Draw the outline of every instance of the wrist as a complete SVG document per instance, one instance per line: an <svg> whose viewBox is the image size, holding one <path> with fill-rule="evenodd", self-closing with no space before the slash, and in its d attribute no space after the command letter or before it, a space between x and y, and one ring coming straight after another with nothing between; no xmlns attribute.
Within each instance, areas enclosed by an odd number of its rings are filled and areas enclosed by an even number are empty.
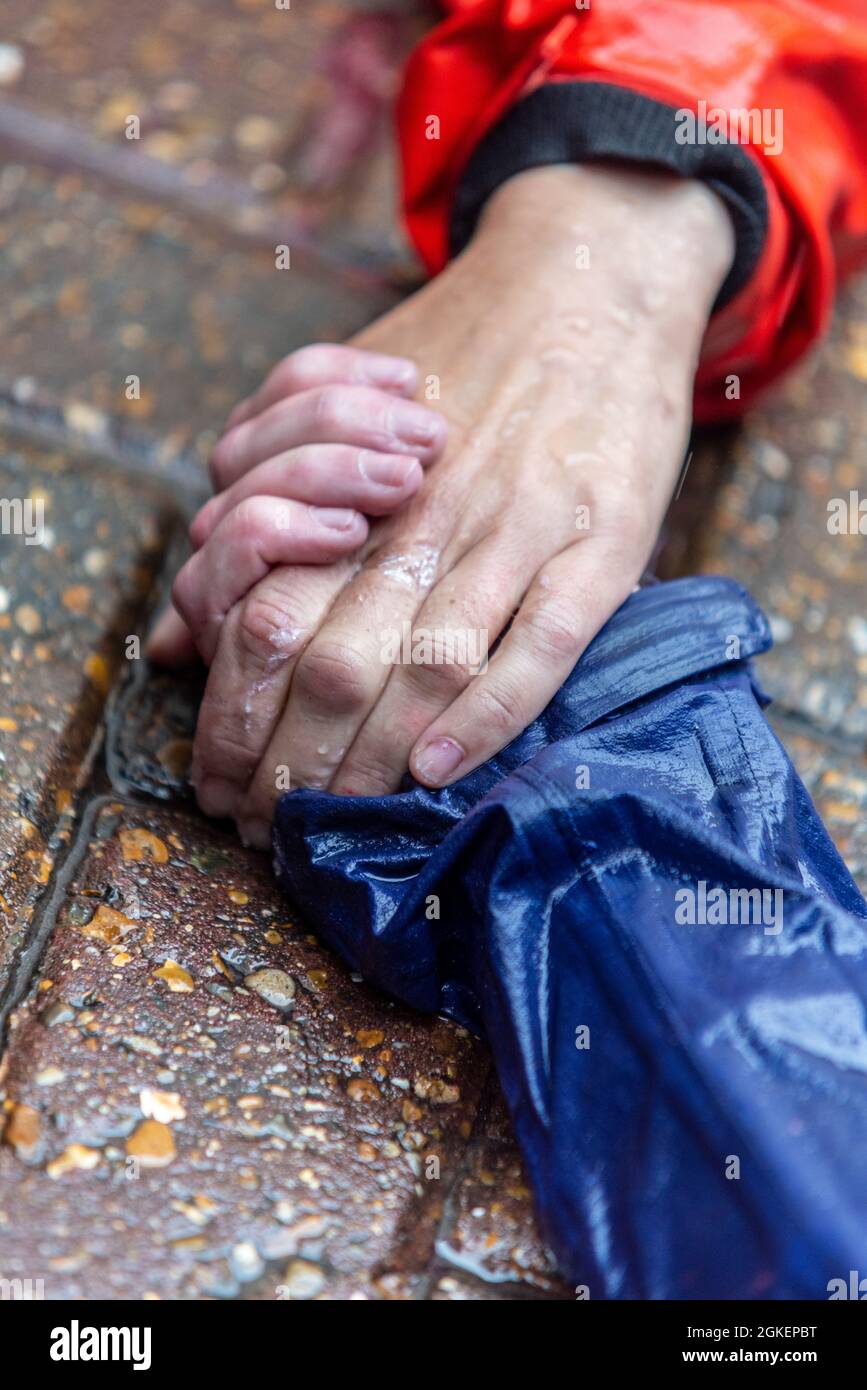
<svg viewBox="0 0 867 1390"><path fill-rule="evenodd" d="M489 200L466 255L485 277L500 280L503 291L527 290L539 306L539 295L547 295L551 309L567 301L587 307L592 301L621 307L639 333L645 324L657 338L662 335L697 351L715 299L734 258L734 232L725 205L704 183L631 166L557 165L528 169L500 186Z"/></svg>

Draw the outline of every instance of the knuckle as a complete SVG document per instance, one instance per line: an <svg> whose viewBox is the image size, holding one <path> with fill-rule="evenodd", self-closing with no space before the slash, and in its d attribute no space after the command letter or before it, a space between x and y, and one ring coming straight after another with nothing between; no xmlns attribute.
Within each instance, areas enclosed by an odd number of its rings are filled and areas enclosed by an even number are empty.
<svg viewBox="0 0 867 1390"><path fill-rule="evenodd" d="M199 785L203 777L213 774L224 776L231 771L249 775L253 772L258 764L258 752L245 738L245 731L240 721L227 719L216 712L207 714L203 713L197 731L195 749L195 757L199 772L196 780Z"/></svg>
<svg viewBox="0 0 867 1390"><path fill-rule="evenodd" d="M507 686L482 678L476 684L476 698L483 723L487 729L491 730L498 736L511 736L515 729L517 711L520 707L518 700L512 690Z"/></svg>
<svg viewBox="0 0 867 1390"><path fill-rule="evenodd" d="M339 795L351 790L354 794L373 795L390 792L398 783L401 769L390 764L385 755L380 756L370 750L360 750L341 770L335 779L332 789Z"/></svg>
<svg viewBox="0 0 867 1390"><path fill-rule="evenodd" d="M344 641L327 639L311 645L300 660L295 680L306 697L336 712L349 713L362 711L367 707L373 694L369 663L362 653Z"/></svg>
<svg viewBox="0 0 867 1390"><path fill-rule="evenodd" d="M235 506L231 514L231 528L236 538L246 543L254 543L270 533L274 526L274 514L270 503L264 498L254 496L243 499Z"/></svg>
<svg viewBox="0 0 867 1390"><path fill-rule="evenodd" d="M430 654L406 667L406 677L411 684L427 692L433 691L454 696L465 688L477 673L466 656L459 656L449 652L433 649Z"/></svg>
<svg viewBox="0 0 867 1390"><path fill-rule="evenodd" d="M346 418L347 408L347 397L344 389L336 385L328 385L317 390L314 411L316 423L324 431L338 431L342 428Z"/></svg>
<svg viewBox="0 0 867 1390"><path fill-rule="evenodd" d="M324 343L314 343L295 350L286 357L276 370L279 375L280 387L288 391L298 391L308 388L317 382L328 369L335 352L335 345Z"/></svg>
<svg viewBox="0 0 867 1390"><path fill-rule="evenodd" d="M582 638L580 624L575 614L565 605L549 605L539 607L528 622L528 632L533 645L542 655L555 658L574 658L580 649Z"/></svg>
<svg viewBox="0 0 867 1390"><path fill-rule="evenodd" d="M193 766L196 770L192 788L199 788L208 777L218 777L222 781L237 781L241 784L247 783L256 771L263 751L253 731L237 718L233 719L209 702L201 711L196 730L196 741L193 747Z"/></svg>
<svg viewBox="0 0 867 1390"><path fill-rule="evenodd" d="M314 443L298 445L287 455L284 466L284 477L296 487L300 484L322 487L324 479L338 475L352 476L361 472L359 462L364 450L348 444ZM312 505L326 505L326 500L318 496Z"/></svg>
<svg viewBox="0 0 867 1390"><path fill-rule="evenodd" d="M306 636L305 624L301 619L297 620L288 606L268 596L267 591L261 593L254 591L243 601L238 631L238 640L244 657L259 667L272 668L277 661L292 658L302 646Z"/></svg>

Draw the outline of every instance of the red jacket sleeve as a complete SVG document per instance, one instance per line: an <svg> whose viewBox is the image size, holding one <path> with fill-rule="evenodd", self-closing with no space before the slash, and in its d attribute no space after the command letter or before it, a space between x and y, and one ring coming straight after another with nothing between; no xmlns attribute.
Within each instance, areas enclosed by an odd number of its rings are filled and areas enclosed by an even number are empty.
<svg viewBox="0 0 867 1390"><path fill-rule="evenodd" d="M450 0L448 18L424 38L410 60L398 112L404 176L405 213L410 234L430 272L438 272L449 258L449 218L458 182L479 142L513 107L542 83L611 83L713 122L717 113L760 112L779 113L773 142L736 137L760 171L767 200L767 223L760 254L746 284L711 320L696 384L696 415L706 420L741 410L765 384L794 362L826 326L838 278L867 256L867 4L862 0L592 0L585 10L571 0ZM740 399L729 400L724 383L734 373L740 380Z"/></svg>

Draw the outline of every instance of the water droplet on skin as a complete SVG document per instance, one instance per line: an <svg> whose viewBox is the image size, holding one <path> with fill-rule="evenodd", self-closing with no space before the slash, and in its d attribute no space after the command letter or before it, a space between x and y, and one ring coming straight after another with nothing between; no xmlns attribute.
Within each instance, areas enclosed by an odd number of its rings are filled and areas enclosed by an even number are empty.
<svg viewBox="0 0 867 1390"><path fill-rule="evenodd" d="M628 328L632 328L634 324L634 315L622 306L611 302L608 306L608 316L611 321L621 327Z"/></svg>
<svg viewBox="0 0 867 1390"><path fill-rule="evenodd" d="M547 366L576 371L582 369L584 362L581 354L573 348L566 346L555 346L545 350L540 356L540 361Z"/></svg>
<svg viewBox="0 0 867 1390"><path fill-rule="evenodd" d="M580 451L566 455L563 460L567 467L572 467L583 466L591 468L601 468L603 464L603 460L599 454L586 451Z"/></svg>
<svg viewBox="0 0 867 1390"><path fill-rule="evenodd" d="M566 420L548 435L545 442L553 458L567 467L585 466L597 470L603 468L608 451L607 442L601 423L575 417Z"/></svg>
<svg viewBox="0 0 867 1390"><path fill-rule="evenodd" d="M525 421L531 418L531 411L527 409L513 411L508 417L502 429L501 434L502 439L505 440L512 438Z"/></svg>
<svg viewBox="0 0 867 1390"><path fill-rule="evenodd" d="M435 582L440 553L438 549L428 545L421 544L406 552L389 552L380 557L376 566L384 576L415 592L427 593Z"/></svg>
<svg viewBox="0 0 867 1390"><path fill-rule="evenodd" d="M664 308L668 300L668 295L666 291L657 288L645 287L641 291L642 306L647 312L655 313Z"/></svg>
<svg viewBox="0 0 867 1390"><path fill-rule="evenodd" d="M242 709L242 725L245 733L249 734L253 732L253 703L249 698L244 701Z"/></svg>
<svg viewBox="0 0 867 1390"><path fill-rule="evenodd" d="M271 631L268 636L268 642L282 658L291 655L304 635L302 629L287 626Z"/></svg>

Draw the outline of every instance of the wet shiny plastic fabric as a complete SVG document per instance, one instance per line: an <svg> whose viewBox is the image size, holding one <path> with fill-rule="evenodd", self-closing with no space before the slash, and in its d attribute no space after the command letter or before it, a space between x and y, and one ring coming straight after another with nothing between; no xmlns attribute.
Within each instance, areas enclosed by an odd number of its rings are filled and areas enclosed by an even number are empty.
<svg viewBox="0 0 867 1390"><path fill-rule="evenodd" d="M274 828L279 878L308 921L365 978L417 1008L446 1014L487 1036L532 1182L542 1227L566 1276L595 1298L827 1298L827 1281L867 1267L867 909L779 741L766 723L748 658L771 645L767 622L750 597L731 580L698 578L651 586L633 594L601 632L544 714L500 755L450 788L434 793L410 781L390 798L344 798L302 790L281 798ZM765 890L761 913L756 902L729 890Z"/></svg>

